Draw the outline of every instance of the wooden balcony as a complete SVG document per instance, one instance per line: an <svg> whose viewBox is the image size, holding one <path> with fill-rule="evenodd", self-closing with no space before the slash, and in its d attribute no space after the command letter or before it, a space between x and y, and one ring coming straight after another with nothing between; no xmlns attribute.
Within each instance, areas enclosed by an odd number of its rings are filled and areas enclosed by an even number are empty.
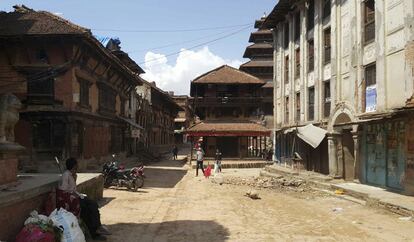
<svg viewBox="0 0 414 242"><path fill-rule="evenodd" d="M193 101L195 105L199 107L202 106L238 106L242 105L249 106L257 106L265 102L273 102L272 97L195 97Z"/></svg>

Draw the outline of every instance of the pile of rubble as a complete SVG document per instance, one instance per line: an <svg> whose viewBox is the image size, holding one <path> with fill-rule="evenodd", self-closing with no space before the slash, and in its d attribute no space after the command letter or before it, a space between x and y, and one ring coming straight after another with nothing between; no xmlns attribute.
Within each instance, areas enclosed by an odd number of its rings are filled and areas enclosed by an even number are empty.
<svg viewBox="0 0 414 242"><path fill-rule="evenodd" d="M285 190L299 192L303 192L312 190L311 186L304 180L296 178L280 176L275 178L267 177L244 177L230 176L226 176L215 180L214 182L221 184L227 184L236 185L247 186L259 189L270 189Z"/></svg>

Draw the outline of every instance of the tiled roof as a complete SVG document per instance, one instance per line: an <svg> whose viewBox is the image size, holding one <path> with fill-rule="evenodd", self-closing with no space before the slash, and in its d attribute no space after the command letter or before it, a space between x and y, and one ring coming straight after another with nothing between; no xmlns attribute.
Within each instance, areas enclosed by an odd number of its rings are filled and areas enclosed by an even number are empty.
<svg viewBox="0 0 414 242"><path fill-rule="evenodd" d="M20 11L8 12L0 12L0 36L26 35L47 34L87 34L91 35L90 30L77 25L69 21L51 13L44 11L36 11L29 9L21 9Z"/></svg>
<svg viewBox="0 0 414 242"><path fill-rule="evenodd" d="M251 60L241 65L240 68L241 70L244 67L273 67L273 61L271 60Z"/></svg>
<svg viewBox="0 0 414 242"><path fill-rule="evenodd" d="M256 42L256 40L260 38L261 39L266 39L268 41L272 41L273 37L271 30L267 29L263 29L251 33L249 40L249 42Z"/></svg>
<svg viewBox="0 0 414 242"><path fill-rule="evenodd" d="M191 82L193 83L216 84L264 84L265 82L256 77L235 68L225 65L217 68L198 77Z"/></svg>

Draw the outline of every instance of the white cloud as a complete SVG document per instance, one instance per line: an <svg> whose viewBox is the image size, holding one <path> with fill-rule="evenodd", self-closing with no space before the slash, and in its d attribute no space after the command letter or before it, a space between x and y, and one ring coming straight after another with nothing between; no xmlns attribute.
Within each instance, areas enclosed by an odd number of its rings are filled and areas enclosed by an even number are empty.
<svg viewBox="0 0 414 242"><path fill-rule="evenodd" d="M158 87L166 91L173 91L177 94L189 94L191 80L206 72L225 64L238 68L243 63L239 60L227 60L211 52L207 46L197 51L188 50L182 49L182 52L177 57L175 65L169 64L166 55L151 52L147 52L145 56L145 62L144 69L146 73L142 77L148 81L155 81Z"/></svg>

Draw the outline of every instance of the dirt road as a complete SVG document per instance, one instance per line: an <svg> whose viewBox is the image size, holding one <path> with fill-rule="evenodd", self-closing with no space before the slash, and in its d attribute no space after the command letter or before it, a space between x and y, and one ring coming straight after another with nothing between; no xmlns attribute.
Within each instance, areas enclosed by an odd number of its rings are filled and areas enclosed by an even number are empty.
<svg viewBox="0 0 414 242"><path fill-rule="evenodd" d="M220 185L202 177L195 177L193 169L188 172L182 165L174 161L166 161L146 168L147 180L144 188L135 193L121 190L105 190L104 195L105 199L101 211L103 223L107 225L113 233L107 240L124 242L133 241L268 241L414 241L414 222L399 220L398 216L330 196L303 196L298 197L288 193L269 190L258 190L261 200L253 200L243 195L250 189L245 186L230 185L226 184ZM258 175L260 169L245 169L243 170L223 170L223 176L236 175L242 177Z"/></svg>

